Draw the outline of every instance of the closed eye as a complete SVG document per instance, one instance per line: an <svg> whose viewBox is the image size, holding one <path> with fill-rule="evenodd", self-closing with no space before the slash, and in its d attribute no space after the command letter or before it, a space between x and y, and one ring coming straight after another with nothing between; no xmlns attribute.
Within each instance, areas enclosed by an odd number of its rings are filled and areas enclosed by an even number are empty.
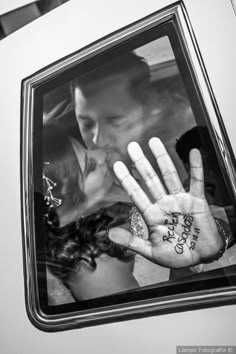
<svg viewBox="0 0 236 354"><path fill-rule="evenodd" d="M92 119L88 116L79 115L78 117L78 121L79 121L81 125L82 123L83 128L88 129L90 129L94 127L95 123Z"/></svg>
<svg viewBox="0 0 236 354"><path fill-rule="evenodd" d="M88 130L93 128L95 124L94 125L93 121L89 121L91 122L83 122L83 127Z"/></svg>
<svg viewBox="0 0 236 354"><path fill-rule="evenodd" d="M127 119L123 116L113 116L115 117L111 117L107 119L108 123L109 123L114 126L118 126L116 127L123 125L123 124L126 120Z"/></svg>
<svg viewBox="0 0 236 354"><path fill-rule="evenodd" d="M91 158L87 158L86 160L85 169L85 176L87 176L96 169L97 165L97 161L95 159Z"/></svg>

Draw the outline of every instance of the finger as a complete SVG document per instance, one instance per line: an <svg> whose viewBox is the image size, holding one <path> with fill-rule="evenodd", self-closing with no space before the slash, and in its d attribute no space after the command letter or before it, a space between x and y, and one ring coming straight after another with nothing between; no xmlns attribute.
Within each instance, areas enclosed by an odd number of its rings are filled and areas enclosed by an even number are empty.
<svg viewBox="0 0 236 354"><path fill-rule="evenodd" d="M151 202L147 196L141 188L133 177L132 177L124 163L120 161L117 161L113 166L113 170L121 184L134 203L141 213L143 213L152 205Z"/></svg>
<svg viewBox="0 0 236 354"><path fill-rule="evenodd" d="M166 186L170 194L174 194L178 193L185 192L177 171L168 153L165 148L160 139L156 138L152 138L149 142L149 146L156 159Z"/></svg>
<svg viewBox="0 0 236 354"><path fill-rule="evenodd" d="M121 228L114 228L110 230L108 235L110 240L114 242L115 243L130 249L135 252L149 259L153 258L152 257L152 246L150 242L139 237L133 235L133 234L126 230Z"/></svg>
<svg viewBox="0 0 236 354"><path fill-rule="evenodd" d="M143 153L142 149L141 148L138 143L134 142L133 142L128 145L128 152L130 157L141 176L152 196L156 201L162 198L166 193L165 189L159 178L151 165Z"/></svg>
<svg viewBox="0 0 236 354"><path fill-rule="evenodd" d="M190 182L190 193L195 196L202 197L204 197L205 193L204 192L204 175L202 161L201 155L199 150L195 149L192 149L189 154L190 164L191 177Z"/></svg>

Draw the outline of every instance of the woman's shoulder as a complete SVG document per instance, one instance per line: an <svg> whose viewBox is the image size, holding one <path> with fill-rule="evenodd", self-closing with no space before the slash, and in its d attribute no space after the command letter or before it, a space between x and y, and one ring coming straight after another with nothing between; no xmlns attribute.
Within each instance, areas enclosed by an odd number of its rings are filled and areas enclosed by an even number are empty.
<svg viewBox="0 0 236 354"><path fill-rule="evenodd" d="M76 272L71 273L68 278L67 283L71 290L74 297L78 300L84 300L108 295L137 288L138 284L132 273L134 261L134 259L127 261L123 261L105 254L103 254L96 259L97 266L94 270L87 262L81 262Z"/></svg>

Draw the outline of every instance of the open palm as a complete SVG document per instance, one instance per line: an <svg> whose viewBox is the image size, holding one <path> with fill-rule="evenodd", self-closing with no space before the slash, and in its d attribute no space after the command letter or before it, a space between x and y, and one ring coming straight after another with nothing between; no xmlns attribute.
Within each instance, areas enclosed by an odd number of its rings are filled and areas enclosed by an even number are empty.
<svg viewBox="0 0 236 354"><path fill-rule="evenodd" d="M214 257L224 244L223 240L218 232L216 224L205 198L202 161L199 150L193 149L190 153L191 179L189 192L185 192L175 167L164 146L159 138L152 138L149 143L150 148L155 157L162 175L164 183L162 183L160 179L144 155L140 147L137 143L130 143L128 147L128 152L137 170L140 174L145 185L149 195L145 193L136 180L132 177L127 168L122 162L116 162L114 166L114 172L124 188L140 212L148 228L148 239L141 238L123 229L117 228L111 230L109 236L113 241L131 249L158 264L167 267L176 268L196 265Z"/></svg>

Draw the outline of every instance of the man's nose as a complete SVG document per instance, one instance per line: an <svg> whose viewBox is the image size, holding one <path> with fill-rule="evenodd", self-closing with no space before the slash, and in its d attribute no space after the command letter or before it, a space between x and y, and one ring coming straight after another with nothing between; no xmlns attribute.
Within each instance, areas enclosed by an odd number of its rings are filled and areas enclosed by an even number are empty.
<svg viewBox="0 0 236 354"><path fill-rule="evenodd" d="M93 140L94 145L98 147L102 148L107 145L110 146L110 137L107 130L106 126L103 124L98 124L95 129L94 131Z"/></svg>

